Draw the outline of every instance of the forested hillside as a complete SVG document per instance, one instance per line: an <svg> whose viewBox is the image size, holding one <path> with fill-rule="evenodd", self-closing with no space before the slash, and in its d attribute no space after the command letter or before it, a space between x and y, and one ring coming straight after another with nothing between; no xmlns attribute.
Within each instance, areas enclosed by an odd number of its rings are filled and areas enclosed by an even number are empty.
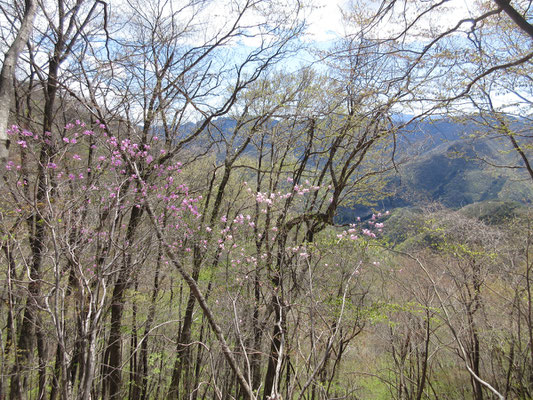
<svg viewBox="0 0 533 400"><path fill-rule="evenodd" d="M533 181L531 133L533 10L529 1L484 1L465 9L446 1L356 1L342 5L343 33L326 44L312 40L319 9L299 1L206 1L0 0L2 65L0 80L0 146L2 194L0 198L0 400L301 399L530 399L533 395L533 234L532 219Z"/></svg>

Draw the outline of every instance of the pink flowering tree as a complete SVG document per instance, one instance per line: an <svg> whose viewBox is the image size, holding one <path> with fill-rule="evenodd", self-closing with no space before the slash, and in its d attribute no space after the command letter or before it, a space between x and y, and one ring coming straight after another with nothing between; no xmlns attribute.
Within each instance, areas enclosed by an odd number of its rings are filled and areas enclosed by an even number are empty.
<svg viewBox="0 0 533 400"><path fill-rule="evenodd" d="M277 396L283 386L286 393L304 394L319 382L332 384L343 347L365 324L352 314L350 328L341 332L347 303L360 303L365 295L353 295L365 258L363 254L369 240L375 239L383 227L377 219L367 226L356 224L322 239L319 234L335 224L334 213L347 191L359 182L351 176L361 161L356 150L346 155L342 146L359 139L362 151L369 145L340 121L337 135L317 141L331 122L310 119L305 123L291 120L290 114L274 123L275 113L287 113L295 97L289 97L255 118L244 112L232 134L242 142L237 150L229 139L221 176L212 169L205 187L188 179L195 162L183 167L156 136L146 136L139 144L128 138L118 138L102 123L94 129L77 120L58 133L38 134L13 126L8 133L17 147L13 158L4 166L11 206L3 219L3 230L7 233L3 245L10 269L9 336L14 337L18 325L29 321L15 319L21 300L15 287L40 285L29 300L35 303L33 319L52 340L42 346L56 351L54 361L42 359L55 367L38 376L16 364L13 370L31 383L43 375L51 384L53 396L88 398L96 391L108 397L123 390L124 369L130 372L129 389L133 398L146 396L150 383L157 379L149 372L150 350L164 354L168 346L151 338L179 326L175 363L161 367L169 374L168 393L195 391L206 377L216 389L223 385L213 369L210 374L202 370L204 357L213 357L213 349L206 351L204 345L222 349L223 363L228 363L239 385L235 390L255 398L264 381L263 396ZM310 334L296 322L325 315L338 313L320 327L330 332L327 342L313 341L313 352L323 352L324 358L304 374L305 357L290 358L300 338ZM331 305L320 310L309 300L317 296L312 285L333 283L322 274L337 275L342 285L334 285L339 301L322 299ZM176 275L189 300L167 303L178 307L164 317L159 316L157 299L176 289L171 282ZM27 229L40 229L40 275L34 275L26 257L34 239L25 241ZM358 261L334 262L329 248L333 242L339 248L353 242ZM335 157L324 162L313 155L324 145ZM194 322L195 304L199 304L205 319L197 332ZM142 302L130 295L143 292L142 285L150 285L150 299ZM291 364L299 368L293 382L283 377ZM132 328L129 347L124 346L126 319ZM11 342L10 353L18 357L20 343ZM330 359L333 347L340 349L335 362ZM305 152L300 160L294 159L303 144ZM310 336L319 338L317 324ZM42 149L53 150L43 159ZM194 340L202 345L190 347ZM208 340L211 331L216 339Z"/></svg>
<svg viewBox="0 0 533 400"><path fill-rule="evenodd" d="M305 72L295 83L279 76L279 87L263 81L245 94L245 105L236 116L236 125L218 140L225 147L223 160L208 157L187 157L187 150L171 147L172 143L142 132L138 142L124 134L117 136L104 123L92 128L77 119L60 130L38 134L15 126L8 132L16 147L11 160L4 166L11 207L3 220L5 258L10 266L9 336L15 337L18 326L35 322L42 336L54 339L40 344L39 375L21 357L33 349L31 342L10 341L9 353L20 361L12 363L11 393L22 392L17 379L51 386L50 396L88 399L96 393L112 398L127 389L132 398L144 398L155 384L163 397L195 392L207 379L215 392L225 390L247 397L275 397L281 394L302 396L318 384L333 384L346 343L355 337L365 323L357 316L366 288L356 293L368 243L378 237L383 227L376 215L366 226L357 222L334 233L336 208L370 177L361 164L376 142L388 132L385 125L330 113L328 119L309 111L307 100L298 96L302 90L317 90ZM313 354L322 354L313 364L293 352L310 337ZM26 309L33 314L17 319L23 297L17 295L23 287L33 288ZM263 96L281 87L287 94L278 101L265 104L255 91L260 89ZM150 370L151 354L161 354L160 370L168 378L163 382ZM325 307L317 307L315 284L336 292L335 298L320 298ZM232 378L218 376L214 363L230 367ZM350 256L341 263L331 250L336 247ZM311 332L297 322L319 318L323 322L311 324ZM210 162L215 166L199 173L194 169ZM158 335L175 339L174 346L158 339ZM236 382L236 387L223 389L228 381ZM198 305L204 319L197 323ZM187 164L175 161L183 153ZM162 315L161 300L169 310ZM337 112L345 111L339 102ZM330 358L334 347L338 355Z"/></svg>
<svg viewBox="0 0 533 400"><path fill-rule="evenodd" d="M138 73L135 62L127 62L136 83L113 76L114 70L91 76L90 62L78 65L86 86L82 94L73 92L100 121L89 127L75 120L63 127L54 116L55 102L47 103L43 129L29 130L13 127L9 133L14 147L10 161L5 166L10 205L3 221L5 257L8 261L10 289L9 324L11 367L10 391L15 397L35 383L53 398L119 398L127 393L132 400L153 396L176 398L184 393L200 396L199 389L225 395L277 397L282 389L303 396L319 382L334 379L329 354L346 336L339 331L344 312L321 326L334 332L326 343L312 347L327 354L323 363L315 363L310 373L299 372L296 386L286 378L299 337L309 333L295 328L298 305L306 306L308 319L314 306L306 300L316 295L301 287L302 272L310 284L323 278L317 270L343 277L338 296L346 305L353 289L364 257L345 263L342 274L320 243L334 225L338 206L355 198L383 165L383 152L375 151L390 132L387 104L361 110L348 103L334 80L306 71L291 77L283 74L258 79L297 32L296 28L245 61L232 78L233 69L224 72L229 85L223 88L208 72L212 65L204 62L225 41L181 55L168 53L168 61L152 58L154 79ZM381 228L356 224L331 243L341 247L350 242L359 253ZM112 105L100 100L111 85L130 95L138 93L145 107L140 123L127 97ZM213 120L230 112L237 124L223 131ZM192 110L202 117L192 129L182 130L183 122ZM205 106L204 99L214 92L225 98L218 107ZM50 80L50 98L66 94L57 90L57 64ZM189 67L182 75L172 60L177 56ZM162 44L162 48L174 49L179 37ZM38 362L31 360L36 338ZM230 372L222 377L218 372L220 365ZM324 315L334 306L312 313ZM159 374L151 368L158 359ZM176 78L188 78L178 85ZM218 348L224 357L215 357ZM28 288L28 296L18 294ZM156 130L161 120L163 131Z"/></svg>
<svg viewBox="0 0 533 400"><path fill-rule="evenodd" d="M53 134L36 146L17 133L11 157L13 171L20 169L23 190L33 183L36 196L28 189L27 201L33 201L31 231L32 272L31 297L41 298L42 262L47 252L45 230L39 223L48 195L56 202L77 203L57 196L67 194L73 198L86 192L77 186L88 179L94 183L96 193L104 190L100 180L110 184L101 194L110 194L107 214L96 214L89 209L80 224L86 219L105 217L107 223L116 218L117 232L130 247L125 248L107 286L109 311L106 315L105 350L101 350L105 367L95 392L111 398L120 398L125 390L135 399L147 397L152 320L142 321L143 332L134 328L127 357L125 353L124 318L130 318L129 290L139 285L139 270L155 271L154 286L160 288L159 262L164 267L168 260L151 263L153 254L158 254L149 239L147 217L141 202L145 196L155 195L158 210L166 197L173 197L172 188L184 182L162 182L164 174L176 174L176 169L159 171L151 167L175 168L177 158L185 164L211 152L214 141L204 132L214 119L224 116L233 108L240 93L293 50L292 43L303 31L299 2L277 9L270 0L256 2L238 1L223 14L217 24L210 24L210 5L205 2L184 2L177 9L169 2L157 1L146 7L144 2L129 2L114 8L108 2L83 0L73 2L61 0L48 4L38 29L31 38L20 69L20 80L15 89L14 119L23 127L39 135ZM54 397L61 385L47 365L48 354L55 351L59 361L64 350L58 343L47 343L45 327L35 321L40 305L29 302L17 340L18 356L10 383L12 393L22 396L28 389L21 370L31 369L34 345L32 341L36 337L39 361L39 396L43 397L51 384ZM83 116L86 121L100 120L110 127L108 139L117 138L107 154L98 153L88 145L83 152L77 147L81 141L63 131L63 125ZM199 246L205 246L192 237L190 225L185 236L171 242L190 250L188 266L202 265L206 257ZM181 332L172 339L179 343L188 344L187 334L194 311L192 299L184 323L174 331ZM139 180L122 180L122 174L132 179L132 165L125 160L145 151L137 166L147 187L143 189ZM195 192L185 206L193 220L198 217L192 212L204 202L212 208L213 202L201 199L202 192ZM242 52L234 49L242 37L255 39L261 46ZM124 359L129 359L130 378L125 385ZM169 192L157 197L153 190L161 184ZM150 305L154 308L160 289L153 290ZM71 386L78 381L74 373L70 375ZM189 130L191 115L197 123ZM178 221L173 226L180 230L184 225ZM159 221L165 223L168 217L159 215ZM100 162L104 171L94 172ZM154 151L149 147L161 139ZM199 218L198 225L209 224ZM207 24L213 28L205 32ZM142 247L135 247L138 239Z"/></svg>
<svg viewBox="0 0 533 400"><path fill-rule="evenodd" d="M8 336L15 337L16 318L22 300L14 295L26 284L24 277L30 277L29 285L40 285L39 295L27 299L36 303L38 311L34 317L40 321L47 336L55 338L49 344L57 343L55 372L52 378L53 386L65 398L89 398L94 386L98 365L113 355L109 347L102 349L100 335L104 334L107 314L111 310L111 334L113 330L114 316L124 310L117 310L117 298L123 294L138 265L146 265L148 257L154 257L156 268L160 268L163 261L161 248L154 244L154 235L141 218L147 197L160 212L157 218L167 235L173 237L173 247L195 240L198 198L190 194L186 186L179 182L180 164L150 165L155 153L148 145L140 146L128 140L120 140L108 134L104 125L92 130L78 121L66 126L61 138L52 138L53 134L38 135L14 126L8 133L18 148L18 155L5 165L7 189L3 217L4 238L2 244L9 265L8 280L13 287L10 291L9 313L12 325L8 326ZM42 274L38 277L33 275L27 248L32 246L31 240L26 244L29 216L38 211L38 225L43 231ZM148 187L141 185L129 164L133 160L150 168L157 179ZM52 140L56 141L55 154L42 166L39 155L40 149ZM17 343L13 342L7 350L18 357ZM36 196L38 184L44 185L42 200ZM38 165L44 176L38 180L33 172ZM153 328L148 320L144 329L149 331ZM18 370L22 375L28 371ZM34 380L31 373L27 379Z"/></svg>

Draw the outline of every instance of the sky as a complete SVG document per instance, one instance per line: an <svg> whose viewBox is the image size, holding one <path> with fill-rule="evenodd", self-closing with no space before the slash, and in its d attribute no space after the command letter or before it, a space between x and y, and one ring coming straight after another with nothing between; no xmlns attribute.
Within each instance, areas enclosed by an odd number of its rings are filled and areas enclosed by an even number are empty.
<svg viewBox="0 0 533 400"><path fill-rule="evenodd" d="M354 8L351 0L314 0L315 7L307 17L309 26L307 40L312 44L325 48L335 40L350 32L350 28L357 30L355 21L351 26L343 20L342 9L345 13ZM438 12L433 12L426 17L418 21L416 32L426 33L430 35L436 32L443 32L456 25L460 20L481 14L477 7L481 0L449 0L444 5L438 7ZM402 0L397 0L398 7L396 15L401 15L399 22L386 18L377 31L382 33L385 37L389 37L390 33L402 29L402 17L406 16L407 21L420 13L415 7L428 7L428 5L437 3L437 1L418 0L409 2ZM505 93L505 95L494 93L493 101L499 106L511 105L516 111L516 101L519 101L514 94ZM413 35L406 41L420 41L421 37ZM467 23L462 25L463 30L468 30L471 26ZM409 4L408 9L403 9L405 3ZM382 0L375 0L374 3L378 3ZM368 0L367 4L373 1Z"/></svg>
<svg viewBox="0 0 533 400"><path fill-rule="evenodd" d="M315 6L310 12L308 16L309 30L309 40L315 42L321 43L330 41L341 36L345 33L345 28L342 16L342 10L348 11L351 7L350 0L313 0ZM456 23L459 19L469 15L469 9L473 8L474 1L462 0L451 0L446 4L446 8L440 7L438 15L438 21L444 25L448 26ZM420 25L429 28L430 24L436 22L427 20ZM420 3L429 3L420 1Z"/></svg>
<svg viewBox="0 0 533 400"><path fill-rule="evenodd" d="M343 34L341 8L346 6L346 0L316 0L316 7L310 13L308 17L309 27L309 39L316 42L327 42L335 39Z"/></svg>
<svg viewBox="0 0 533 400"><path fill-rule="evenodd" d="M313 44L324 45L344 35L346 31L346 25L343 21L341 10L350 10L352 0L301 0L302 4L307 6L304 12L308 25L307 35L305 37L306 41ZM457 21L457 17L467 14L469 5L471 6L474 1L462 0L449 0L446 12L439 11L439 21L447 21L451 24L453 21ZM208 7L205 14L209 21L209 25L215 29L220 21L224 20L226 5L231 3L231 0L217 0L210 4L214 4L214 10ZM111 4L115 9L119 9L122 0L113 0ZM34 23L38 26L41 18L38 17ZM142 3L147 2L151 0L133 0ZM369 3L376 3L381 0L368 0ZM418 0L418 3L428 3L428 1ZM188 7L182 10L186 13L190 11ZM0 12L0 22L5 21ZM254 44L251 40L248 44ZM398 2L403 4L403 0ZM185 19L189 17L185 15Z"/></svg>
<svg viewBox="0 0 533 400"><path fill-rule="evenodd" d="M363 3L363 0L300 0L305 6L304 14L307 24L307 30L303 41L314 48L325 49L336 40L343 37L351 29L357 29L357 20L346 23L343 19L343 14L354 8L353 2ZM438 7L439 13L434 13L429 17L418 22L418 30L430 30L437 29L441 31L447 27L455 25L459 19L465 18L470 15L469 8L474 8L476 3L481 0L450 0L445 3L446 7ZM201 14L203 18L191 17L192 8L183 8L183 19L193 21L202 20L206 27L205 34L209 37L213 32L223 28L225 23L231 23L231 17L228 7L239 3L232 0L215 0L204 4L209 4ZM284 69L296 70L312 61L315 56L311 53L301 52L296 56L284 62ZM261 44L260 36L239 37L234 48L235 55L239 57L239 46L244 46L241 52L245 53ZM386 35L395 30L401 29L401 25L389 19L385 19L377 31ZM402 5L407 1L411 8L413 4L424 7L438 1L419 0L413 1L397 0L397 4ZM263 20L264 14L260 16L248 13L246 23L252 25ZM141 14L150 10L150 0L129 0L147 6L138 10ZM289 7L290 2L283 0L271 0L276 7ZM120 4L125 0L111 0L115 12L120 12ZM382 0L364 0L364 5L366 9L372 8L371 3L377 4ZM410 13L408 8L407 17L417 15L413 8ZM177 7L181 4L180 0L170 2ZM192 45L198 37L191 36ZM36 21L36 26L39 26L39 17ZM399 11L396 15L403 15Z"/></svg>
<svg viewBox="0 0 533 400"><path fill-rule="evenodd" d="M355 8L354 3L363 3L362 1L352 0L308 0L303 2L307 6L304 12L307 23L307 28L304 41L312 47L325 50L336 41L352 31L357 29L356 22L346 22L342 14L346 14ZM448 0L444 7L439 7L439 12L433 14L424 20L419 21L418 26L419 30L431 29L440 26L440 30L448 28L456 24L458 20L470 16L469 8L473 8L475 1L469 0ZM298 66L307 64L313 60L314 56L303 51L286 62L290 69L297 70ZM392 31L401 29L400 25L386 18L379 29L384 35L388 35ZM419 0L412 3L427 7L428 1ZM378 4L382 0L366 0L367 4L373 3ZM412 16L418 15L418 11L412 9ZM403 6L404 0L397 2Z"/></svg>

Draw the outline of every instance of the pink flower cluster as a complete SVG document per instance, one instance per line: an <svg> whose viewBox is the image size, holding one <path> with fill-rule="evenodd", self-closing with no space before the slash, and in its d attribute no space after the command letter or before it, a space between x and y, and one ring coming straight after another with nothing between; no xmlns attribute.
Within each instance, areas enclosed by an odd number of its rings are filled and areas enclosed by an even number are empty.
<svg viewBox="0 0 533 400"><path fill-rule="evenodd" d="M261 204L265 203L268 208L272 206L276 200L283 200L287 199L291 197L295 194L301 196L311 192L315 192L320 190L321 186L311 185L307 179L304 184L299 185L295 183L292 187L292 190L284 193L280 191L270 193L266 193L261 192L253 193L252 188L247 188L248 193L253 194L257 203ZM288 177L286 182L293 183L293 178Z"/></svg>
<svg viewBox="0 0 533 400"><path fill-rule="evenodd" d="M384 215L389 215L389 211L386 211L384 214L380 213L376 214L372 214L371 220L368 222L369 228L361 228L361 234L365 236L373 239L377 238L377 236L373 229L377 229L377 232L382 232L384 227L384 223L375 222L376 220ZM354 241L359 239L357 227L357 224L350 224L349 229L345 230L339 234L336 235L339 240L348 239ZM361 218L357 216L357 221L361 223Z"/></svg>

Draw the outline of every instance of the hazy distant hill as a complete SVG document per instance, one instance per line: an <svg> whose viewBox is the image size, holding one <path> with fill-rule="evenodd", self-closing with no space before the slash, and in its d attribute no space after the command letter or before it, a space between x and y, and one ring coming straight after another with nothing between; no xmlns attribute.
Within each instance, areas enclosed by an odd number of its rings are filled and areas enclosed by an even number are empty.
<svg viewBox="0 0 533 400"><path fill-rule="evenodd" d="M447 121L436 121L436 123L421 123L418 127L419 131L407 134L418 148L414 150L412 159L400 167L400 173L393 178L396 197L410 204L418 204L430 201L439 202L448 207L457 208L476 202L490 200L510 200L525 203L533 201L533 186L528 176L516 169L498 168L493 166L516 166L521 164L515 151L511 149L509 140L491 138L477 139L468 138L477 130L474 124L464 125Z"/></svg>
<svg viewBox="0 0 533 400"><path fill-rule="evenodd" d="M390 196L382 200L376 207L381 209L423 205L432 202L437 202L447 207L458 208L478 202L492 200L530 203L533 199L533 186L527 175L520 173L518 169L495 168L489 164L507 166L521 164L515 152L510 146L508 139L478 139L480 128L472 121L463 124L442 118L414 122L402 129L397 138L397 160L404 160L399 166L399 172L388 177ZM207 131L210 140L228 138L235 127L236 121L229 118L218 118ZM350 220L359 215L366 215L371 208L356 205L348 209L344 208L339 210L341 220ZM224 157L225 146L217 146L220 157ZM195 125L190 123L183 129L189 132L195 129ZM237 137L233 145L240 145Z"/></svg>

